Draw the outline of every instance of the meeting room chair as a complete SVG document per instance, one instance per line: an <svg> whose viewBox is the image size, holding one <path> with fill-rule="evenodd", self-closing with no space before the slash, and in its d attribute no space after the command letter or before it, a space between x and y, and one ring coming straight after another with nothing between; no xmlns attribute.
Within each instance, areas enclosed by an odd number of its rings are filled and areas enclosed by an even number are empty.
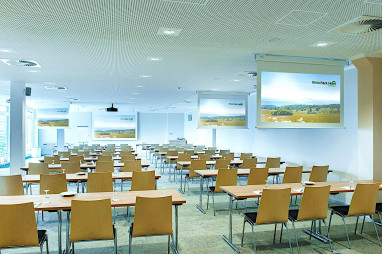
<svg viewBox="0 0 382 254"><path fill-rule="evenodd" d="M141 160L125 160L127 161L123 161L124 165L124 166L120 168L120 172L141 172L142 170L141 164ZM122 179L121 184L121 191L123 191L123 183L129 180L126 180Z"/></svg>
<svg viewBox="0 0 382 254"><path fill-rule="evenodd" d="M230 168L230 164L231 160L229 159L217 159L215 164L214 169L217 170L224 168Z"/></svg>
<svg viewBox="0 0 382 254"><path fill-rule="evenodd" d="M306 221L312 221L312 224L317 222L316 220L322 221L325 227L326 232L327 236L330 240L328 241L330 246L331 251L333 252L333 249L326 222L329 197L330 189L330 184L325 186L306 186L302 197L300 207L296 208L290 209L288 218L292 223L296 244L298 249L298 253L300 253L296 231L295 222ZM280 237L280 241L281 243L283 225L282 227Z"/></svg>
<svg viewBox="0 0 382 254"><path fill-rule="evenodd" d="M136 159L135 155L131 154L129 155L123 154L125 155L122 155L120 160L121 162L129 160L136 160Z"/></svg>
<svg viewBox="0 0 382 254"><path fill-rule="evenodd" d="M265 167L272 168L280 168L280 162L281 158L279 157L267 157L266 163Z"/></svg>
<svg viewBox="0 0 382 254"><path fill-rule="evenodd" d="M62 173L69 174L75 174L79 172L85 172L81 169L80 164L80 162L70 162L65 161L61 162L61 167Z"/></svg>
<svg viewBox="0 0 382 254"><path fill-rule="evenodd" d="M114 172L114 162L112 161L97 161L96 164L95 168L95 172L99 173L100 172Z"/></svg>
<svg viewBox="0 0 382 254"><path fill-rule="evenodd" d="M186 149L185 151L184 149L184 154L194 155L195 153L194 149Z"/></svg>
<svg viewBox="0 0 382 254"><path fill-rule="evenodd" d="M53 194L59 194L68 190L67 187L66 174L41 174L40 177L40 189L39 191L40 195L46 195L45 190L48 190L48 195ZM42 219L44 222L44 211L42 211ZM57 212L57 210L51 210L53 211L48 211L51 212Z"/></svg>
<svg viewBox="0 0 382 254"><path fill-rule="evenodd" d="M216 150L214 149L215 150L211 150L207 149L209 150L205 150L205 154L215 155L216 154Z"/></svg>
<svg viewBox="0 0 382 254"><path fill-rule="evenodd" d="M286 167L282 183L284 184L287 183L301 183L303 167L302 166L299 166L295 167Z"/></svg>
<svg viewBox="0 0 382 254"><path fill-rule="evenodd" d="M243 159L243 162L241 166L242 169L246 169L255 168L257 165L257 158L251 158L249 159Z"/></svg>
<svg viewBox="0 0 382 254"><path fill-rule="evenodd" d="M252 159L253 156L252 153L241 153L240 156L240 160L248 159Z"/></svg>
<svg viewBox="0 0 382 254"><path fill-rule="evenodd" d="M82 156L87 158L90 157L90 151L80 151L76 154L79 156Z"/></svg>
<svg viewBox="0 0 382 254"><path fill-rule="evenodd" d="M309 181L316 182L326 182L328 174L329 167L328 165L326 166L313 166L310 174Z"/></svg>
<svg viewBox="0 0 382 254"><path fill-rule="evenodd" d="M88 173L87 191L88 193L101 192L113 192L113 185L112 172L104 172L100 173Z"/></svg>
<svg viewBox="0 0 382 254"><path fill-rule="evenodd" d="M256 244L254 230L254 225L273 224L282 223L285 227L287 231L288 240L291 253L293 253L287 225L288 220L289 200L291 192L291 188L286 188L282 189L263 189L260 202L258 212L253 212L245 213L244 216L243 231L242 233L241 246L243 246L244 235L245 229L245 224L248 223L251 225L255 253L257 253L257 249Z"/></svg>
<svg viewBox="0 0 382 254"><path fill-rule="evenodd" d="M44 163L51 164L60 164L60 157L57 155L53 156L44 156Z"/></svg>
<svg viewBox="0 0 382 254"><path fill-rule="evenodd" d="M117 232L112 220L111 203L111 199L103 199L99 200L71 200L71 214L70 233L71 253L74 253L74 243L77 242L93 240L114 240L114 252L117 253Z"/></svg>
<svg viewBox="0 0 382 254"><path fill-rule="evenodd" d="M71 152L69 151L59 151L58 154L59 157L62 158L69 158L69 157L71 154Z"/></svg>
<svg viewBox="0 0 382 254"><path fill-rule="evenodd" d="M50 171L49 167L47 163L36 163L30 162L28 168L28 174L32 175L49 174L50 172Z"/></svg>
<svg viewBox="0 0 382 254"><path fill-rule="evenodd" d="M102 155L105 156L113 156L114 155L114 151L112 151L108 150L110 151L106 150L104 151L102 151Z"/></svg>
<svg viewBox="0 0 382 254"><path fill-rule="evenodd" d="M335 214L341 217L344 225L345 231L347 238L349 249L351 249L351 245L346 225L345 218L350 217L357 216L357 220L359 216L370 216L376 233L379 245L381 245L381 243L374 218L374 214L376 210L376 204L379 188L379 184L364 184L358 183L353 194L350 205L333 206L329 208L331 208L331 212L328 231L330 231L331 222L333 214Z"/></svg>
<svg viewBox="0 0 382 254"><path fill-rule="evenodd" d="M133 171L132 175L131 190L132 191L137 191L154 190L156 189L155 184L156 186L155 174L155 170L150 170L152 171Z"/></svg>
<svg viewBox="0 0 382 254"><path fill-rule="evenodd" d="M69 154L77 154L78 152L78 148L70 148L67 150L71 153Z"/></svg>
<svg viewBox="0 0 382 254"><path fill-rule="evenodd" d="M135 154L133 154L131 150L127 150L129 151L120 151L120 155L119 153L120 157L125 156L131 156L131 155L135 156Z"/></svg>
<svg viewBox="0 0 382 254"><path fill-rule="evenodd" d="M234 153L224 153L226 154L222 154L222 159L225 159L234 160Z"/></svg>
<svg viewBox="0 0 382 254"><path fill-rule="evenodd" d="M21 175L9 175L5 176L0 176L0 196L7 196L20 195L24 195L24 190L23 186L22 177Z"/></svg>
<svg viewBox="0 0 382 254"><path fill-rule="evenodd" d="M97 163L99 161L113 161L113 156L111 155L98 155L97 159Z"/></svg>
<svg viewBox="0 0 382 254"><path fill-rule="evenodd" d="M211 161L211 155L206 153L204 154L198 154L198 159L201 160L205 160L207 163L207 161ZM210 165L206 165L206 168L209 169L210 169Z"/></svg>
<svg viewBox="0 0 382 254"><path fill-rule="evenodd" d="M135 237L147 236L162 235L168 235L168 253L170 248L170 237L171 239L171 246L174 252L178 253L175 246L174 241L174 237L172 229L172 196L158 197L139 197L139 195L136 199L135 212L134 223L131 224L129 231L129 254L133 253L132 252L132 238Z"/></svg>
<svg viewBox="0 0 382 254"><path fill-rule="evenodd" d="M166 159L165 162L168 166L172 166L170 165L175 162L177 161L173 159L171 160L167 157L170 156L178 156L178 151L174 150L169 150L166 155Z"/></svg>
<svg viewBox="0 0 382 254"><path fill-rule="evenodd" d="M251 167L250 170L248 177L247 185L265 185L268 177L268 173L269 169L267 167L261 168Z"/></svg>
<svg viewBox="0 0 382 254"><path fill-rule="evenodd" d="M216 213L214 201L214 195L217 193L222 193L222 191L219 186L236 186L237 184L237 168L233 169L231 169L225 168L227 169L220 168L218 172L215 186L211 186L208 188L207 205L207 210L208 208L209 198L210 194L212 197L214 213L215 217Z"/></svg>
<svg viewBox="0 0 382 254"><path fill-rule="evenodd" d="M219 149L219 155L228 154L230 153L230 150L228 149L224 149L226 150L221 149L220 151Z"/></svg>
<svg viewBox="0 0 382 254"><path fill-rule="evenodd" d="M186 183L188 186L188 195L189 193L189 183L190 179L199 178L200 176L194 172L196 171L194 170L205 170L207 169L206 160L202 160L200 159L198 160L191 160L191 163L190 167L189 172L185 177L184 191L185 191Z"/></svg>
<svg viewBox="0 0 382 254"><path fill-rule="evenodd" d="M35 216L35 211L33 201L28 203L15 204L7 205L0 205L0 251L7 248L17 247L36 246L40 246L40 253L43 254L43 245L46 244L46 252L49 253L48 240L48 236L46 230L38 230L36 221Z"/></svg>
<svg viewBox="0 0 382 254"><path fill-rule="evenodd" d="M79 156L81 155L70 155L69 158L69 162L80 162L81 164L85 162L84 157L83 155Z"/></svg>

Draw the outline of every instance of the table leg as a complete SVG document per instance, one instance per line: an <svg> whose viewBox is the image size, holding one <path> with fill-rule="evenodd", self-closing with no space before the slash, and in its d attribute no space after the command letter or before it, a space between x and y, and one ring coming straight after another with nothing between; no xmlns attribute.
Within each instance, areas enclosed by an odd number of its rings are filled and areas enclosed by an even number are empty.
<svg viewBox="0 0 382 254"><path fill-rule="evenodd" d="M180 174L180 187L179 191L183 194L184 194L184 192L182 188L182 177L183 165L181 165ZM175 172L174 175L175 177Z"/></svg>
<svg viewBox="0 0 382 254"><path fill-rule="evenodd" d="M331 239L326 236L321 234L321 222L319 219L319 225L317 229L316 223L314 220L313 225L313 226L312 230L308 229L303 229L302 231L308 235L309 235L315 238L320 241L325 243L329 243L329 241L333 241Z"/></svg>
<svg viewBox="0 0 382 254"><path fill-rule="evenodd" d="M62 254L62 211L60 210L58 210L58 250L59 254Z"/></svg>
<svg viewBox="0 0 382 254"><path fill-rule="evenodd" d="M178 205L175 205L175 246L177 250L178 248Z"/></svg>
<svg viewBox="0 0 382 254"><path fill-rule="evenodd" d="M196 205L196 206L203 214L207 214L206 213L202 207L202 200L203 184L203 176L200 176L200 200L199 205Z"/></svg>
<svg viewBox="0 0 382 254"><path fill-rule="evenodd" d="M228 238L224 235L223 234L222 238L235 252L240 253L239 249L232 243L232 217L233 201L233 197L229 195L229 238Z"/></svg>
<svg viewBox="0 0 382 254"><path fill-rule="evenodd" d="M70 211L67 211L67 220L66 225L67 223L66 228L66 253L69 254L70 252Z"/></svg>

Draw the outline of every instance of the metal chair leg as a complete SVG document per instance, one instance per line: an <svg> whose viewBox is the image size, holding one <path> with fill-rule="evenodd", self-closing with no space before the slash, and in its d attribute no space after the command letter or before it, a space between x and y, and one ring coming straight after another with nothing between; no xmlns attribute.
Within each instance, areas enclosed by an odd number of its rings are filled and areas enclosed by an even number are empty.
<svg viewBox="0 0 382 254"><path fill-rule="evenodd" d="M170 235L168 235L168 254L170 253Z"/></svg>
<svg viewBox="0 0 382 254"><path fill-rule="evenodd" d="M379 245L381 246L381 243L379 235L377 230L376 225L374 218L373 214L372 216L371 214L370 217L372 220L374 227L374 228L376 232L377 237Z"/></svg>
<svg viewBox="0 0 382 254"><path fill-rule="evenodd" d="M291 254L293 254L293 249L292 248L290 239L288 230L287 223L284 223L286 228L287 234L288 239L291 252Z"/></svg>
<svg viewBox="0 0 382 254"><path fill-rule="evenodd" d="M355 228L354 233L355 236L356 234L358 224L359 216L357 216Z"/></svg>
<svg viewBox="0 0 382 254"><path fill-rule="evenodd" d="M300 249L299 248L297 235L294 222L292 220L292 223L294 234L297 247L298 251L299 254L300 254Z"/></svg>
<svg viewBox="0 0 382 254"><path fill-rule="evenodd" d="M256 254L257 254L257 250L255 240L254 230L254 226L251 224L252 229L252 233L254 245L254 249Z"/></svg>
<svg viewBox="0 0 382 254"><path fill-rule="evenodd" d="M328 229L328 233L330 230L331 223L333 212L333 211L332 209L329 221Z"/></svg>
<svg viewBox="0 0 382 254"><path fill-rule="evenodd" d="M364 225L366 216L364 216L362 225L361 230L361 235L363 233Z"/></svg>
<svg viewBox="0 0 382 254"><path fill-rule="evenodd" d="M132 250L132 231L131 233L129 229L129 254L131 254L131 250L132 252L131 248Z"/></svg>
<svg viewBox="0 0 382 254"><path fill-rule="evenodd" d="M326 221L324 218L323 221L327 235L327 236L329 239L329 243L332 253L333 251L332 243L330 242L332 242L330 238L329 233L327 226Z"/></svg>
<svg viewBox="0 0 382 254"><path fill-rule="evenodd" d="M311 223L311 227L310 231L311 233L309 237L309 240L311 240L313 231L313 227L314 221L313 219Z"/></svg>
<svg viewBox="0 0 382 254"><path fill-rule="evenodd" d="M207 187L207 209L208 211L209 203L209 196L210 192Z"/></svg>
<svg viewBox="0 0 382 254"><path fill-rule="evenodd" d="M243 228L241 242L241 247L243 247L244 234L245 228L245 223L246 221L244 217Z"/></svg>
<svg viewBox="0 0 382 254"><path fill-rule="evenodd" d="M117 232L115 228L114 230L114 244L115 254L117 254L118 253L117 248Z"/></svg>
<svg viewBox="0 0 382 254"><path fill-rule="evenodd" d="M279 239L280 243L281 243L283 231L283 223L280 225L282 225L281 228L280 237L280 241ZM277 223L275 226L274 238L275 238L276 232L276 227Z"/></svg>
<svg viewBox="0 0 382 254"><path fill-rule="evenodd" d="M214 193L212 193L213 209L214 211L214 216L216 216L215 206L214 201Z"/></svg>
<svg viewBox="0 0 382 254"><path fill-rule="evenodd" d="M345 230L346 235L347 237L349 248L350 250L351 248L351 246L349 237L346 224L343 216L341 216L342 219L344 224Z"/></svg>

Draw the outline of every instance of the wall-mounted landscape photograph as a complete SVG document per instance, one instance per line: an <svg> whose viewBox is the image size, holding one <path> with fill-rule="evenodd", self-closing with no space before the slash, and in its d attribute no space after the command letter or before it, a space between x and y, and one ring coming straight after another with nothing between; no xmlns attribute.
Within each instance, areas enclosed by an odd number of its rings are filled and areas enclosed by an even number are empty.
<svg viewBox="0 0 382 254"><path fill-rule="evenodd" d="M38 112L38 127L69 127L69 109L67 108L48 108L46 109L39 109Z"/></svg>
<svg viewBox="0 0 382 254"><path fill-rule="evenodd" d="M341 100L340 75L312 74L272 72L261 72L261 122L298 123L340 123L341 119Z"/></svg>
<svg viewBox="0 0 382 254"><path fill-rule="evenodd" d="M246 127L246 100L240 99L203 99L201 98L199 102L200 117L199 124L200 127L206 126L211 127Z"/></svg>
<svg viewBox="0 0 382 254"><path fill-rule="evenodd" d="M111 115L93 115L94 129L93 139L137 139L136 126L136 115L115 115L109 114Z"/></svg>

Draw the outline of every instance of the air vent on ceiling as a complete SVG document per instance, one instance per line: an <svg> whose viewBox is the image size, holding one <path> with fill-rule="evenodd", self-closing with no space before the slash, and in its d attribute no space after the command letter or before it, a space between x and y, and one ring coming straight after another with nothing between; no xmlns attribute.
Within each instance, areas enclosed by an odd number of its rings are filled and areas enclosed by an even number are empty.
<svg viewBox="0 0 382 254"><path fill-rule="evenodd" d="M171 2L179 3L192 4L201 5L205 5L207 4L209 0L164 0L162 1Z"/></svg>
<svg viewBox="0 0 382 254"><path fill-rule="evenodd" d="M375 32L379 31L382 27L382 18L380 17L376 17L368 16L364 15L350 21L330 31L332 33L343 34L364 35L368 35Z"/></svg>
<svg viewBox="0 0 382 254"><path fill-rule="evenodd" d="M14 66L29 67L41 67L36 61L30 60L23 60L5 59L0 59L0 61L1 61L6 64L10 66Z"/></svg>

